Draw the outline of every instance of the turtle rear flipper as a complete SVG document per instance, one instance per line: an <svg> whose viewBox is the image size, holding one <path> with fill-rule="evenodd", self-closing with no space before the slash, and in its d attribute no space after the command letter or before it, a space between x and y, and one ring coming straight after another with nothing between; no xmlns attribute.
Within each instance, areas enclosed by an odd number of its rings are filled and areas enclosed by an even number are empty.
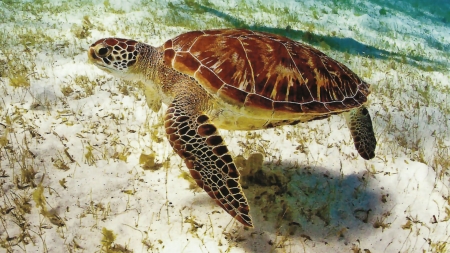
<svg viewBox="0 0 450 253"><path fill-rule="evenodd" d="M166 113L164 124L169 141L174 150L185 162L191 174L198 186L207 192L209 196L215 200L215 202L237 220L246 226L253 227L252 219L249 213L249 206L239 181L239 173L225 144L216 127L213 125L208 116L199 111L196 104L198 100L193 94L186 92L176 96Z"/></svg>
<svg viewBox="0 0 450 253"><path fill-rule="evenodd" d="M355 147L358 152L360 156L367 160L372 159L375 155L376 144L376 140L373 129L372 124L371 118L368 110L363 106L356 108L351 110L346 116L347 123L351 132L354 142Z"/></svg>

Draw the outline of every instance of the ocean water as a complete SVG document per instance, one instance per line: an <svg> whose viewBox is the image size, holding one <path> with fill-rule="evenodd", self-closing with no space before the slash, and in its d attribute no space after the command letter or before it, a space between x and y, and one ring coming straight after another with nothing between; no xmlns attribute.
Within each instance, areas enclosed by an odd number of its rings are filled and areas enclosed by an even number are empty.
<svg viewBox="0 0 450 253"><path fill-rule="evenodd" d="M450 198L449 184L450 150L450 70L450 1L432 1L326 1L186 0L182 1L118 0L92 1L23 1L1 0L0 5L0 215L0 252L306 252L449 252ZM275 34L312 46L345 65L372 86L368 106L378 143L375 158L367 161L358 156L344 118L337 116L308 123L259 131L220 131L241 171L241 183L250 205L255 228L245 228L219 207L192 180L184 163L174 152L166 139L163 121L166 105L156 112L147 107L144 85L116 78L88 63L87 50L93 42L106 37L130 38L158 47L169 39L188 31L218 28L239 28Z"/></svg>

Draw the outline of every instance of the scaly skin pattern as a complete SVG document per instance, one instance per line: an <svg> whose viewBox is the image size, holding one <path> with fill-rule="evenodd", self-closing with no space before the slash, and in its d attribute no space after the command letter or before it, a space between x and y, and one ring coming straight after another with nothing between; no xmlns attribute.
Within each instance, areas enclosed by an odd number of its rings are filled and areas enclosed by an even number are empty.
<svg viewBox="0 0 450 253"><path fill-rule="evenodd" d="M99 40L91 45L88 52L89 61L101 69L118 77L130 80L144 82L148 106L155 111L159 110L161 103L168 105L164 121L167 137L174 150L184 161L196 183L221 207L245 226L253 226L248 203L239 181L239 173L227 148L218 131L218 127L233 130L245 130L262 129L326 118L333 114L345 113L350 130L358 153L366 160L375 157L376 141L370 116L364 105L370 92L369 86L347 67L309 46L278 35L237 29L223 29L187 32L169 40L160 47L155 47L129 39L107 38Z"/></svg>
<svg viewBox="0 0 450 253"><path fill-rule="evenodd" d="M225 144L216 127L211 122L208 116L193 108L195 103L189 93L182 93L176 96L166 112L164 124L169 141L175 151L185 162L189 170L191 175L195 180L199 187L205 190L212 199L232 216L244 225L252 227L253 226L251 218L249 214L249 207L245 196L239 182L239 173Z"/></svg>
<svg viewBox="0 0 450 253"><path fill-rule="evenodd" d="M371 159L375 156L376 140L373 130L371 118L369 113L365 106L361 106L361 107L353 109L349 113L347 122L350 129L351 134L353 138L355 147L358 152L360 156L367 160Z"/></svg>
<svg viewBox="0 0 450 253"><path fill-rule="evenodd" d="M239 173L223 139L214 125L203 111L209 111L212 105L211 96L192 79L181 73L165 66L162 61L162 52L156 48L131 40L107 38L96 42L91 47L88 53L89 61L104 70L119 77L137 81L141 81L160 84L160 86L150 88L160 93L154 95L154 97L162 96L165 101L170 101L169 107L166 113L164 123L168 140L174 150L184 161L196 183L222 208L243 225L253 228L253 224L250 214L250 208L239 181ZM128 54L129 46L140 52L136 56ZM127 64L127 60L132 61L138 60L139 64ZM150 98L153 104L155 98Z"/></svg>

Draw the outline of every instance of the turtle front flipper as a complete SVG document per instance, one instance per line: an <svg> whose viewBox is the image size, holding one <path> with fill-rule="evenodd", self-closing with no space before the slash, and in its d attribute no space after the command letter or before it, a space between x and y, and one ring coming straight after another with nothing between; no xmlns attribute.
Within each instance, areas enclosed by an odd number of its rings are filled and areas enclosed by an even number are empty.
<svg viewBox="0 0 450 253"><path fill-rule="evenodd" d="M239 173L225 144L216 127L213 125L208 116L200 112L196 107L193 97L186 94L176 97L166 112L164 124L169 141L175 151L185 162L192 176L198 185L207 192L209 196L215 200L215 202L237 220L246 226L253 227L252 220L249 214L249 207L246 198L239 182Z"/></svg>
<svg viewBox="0 0 450 253"><path fill-rule="evenodd" d="M367 160L372 159L375 155L376 144L376 140L373 129L370 115L367 109L363 106L353 109L346 115L347 123L349 127L354 141L355 147L360 155L362 157Z"/></svg>

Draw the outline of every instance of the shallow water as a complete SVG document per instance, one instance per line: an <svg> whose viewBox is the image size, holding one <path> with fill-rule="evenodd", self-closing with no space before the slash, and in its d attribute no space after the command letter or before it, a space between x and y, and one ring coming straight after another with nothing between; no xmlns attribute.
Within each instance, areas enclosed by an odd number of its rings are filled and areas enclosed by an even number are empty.
<svg viewBox="0 0 450 253"><path fill-rule="evenodd" d="M0 207L0 247L9 252L37 251L42 252L115 250L125 252L285 252L443 252L448 252L450 209L449 195L450 107L449 97L450 21L450 2L442 0L426 3L420 1L185 1L1 1L0 48ZM120 37L131 38L156 46L181 33L192 30L213 28L242 28L278 34L311 45L347 66L373 86L368 105L378 143L375 159L366 162L357 155L344 119L339 116L313 122L261 131L244 132L220 131L231 152L239 160L243 175L241 182L250 205L255 228L244 229L189 180L186 167L169 145L162 122L166 106L155 113L147 107L142 85L117 79L88 64L86 52L90 44L103 37Z"/></svg>

